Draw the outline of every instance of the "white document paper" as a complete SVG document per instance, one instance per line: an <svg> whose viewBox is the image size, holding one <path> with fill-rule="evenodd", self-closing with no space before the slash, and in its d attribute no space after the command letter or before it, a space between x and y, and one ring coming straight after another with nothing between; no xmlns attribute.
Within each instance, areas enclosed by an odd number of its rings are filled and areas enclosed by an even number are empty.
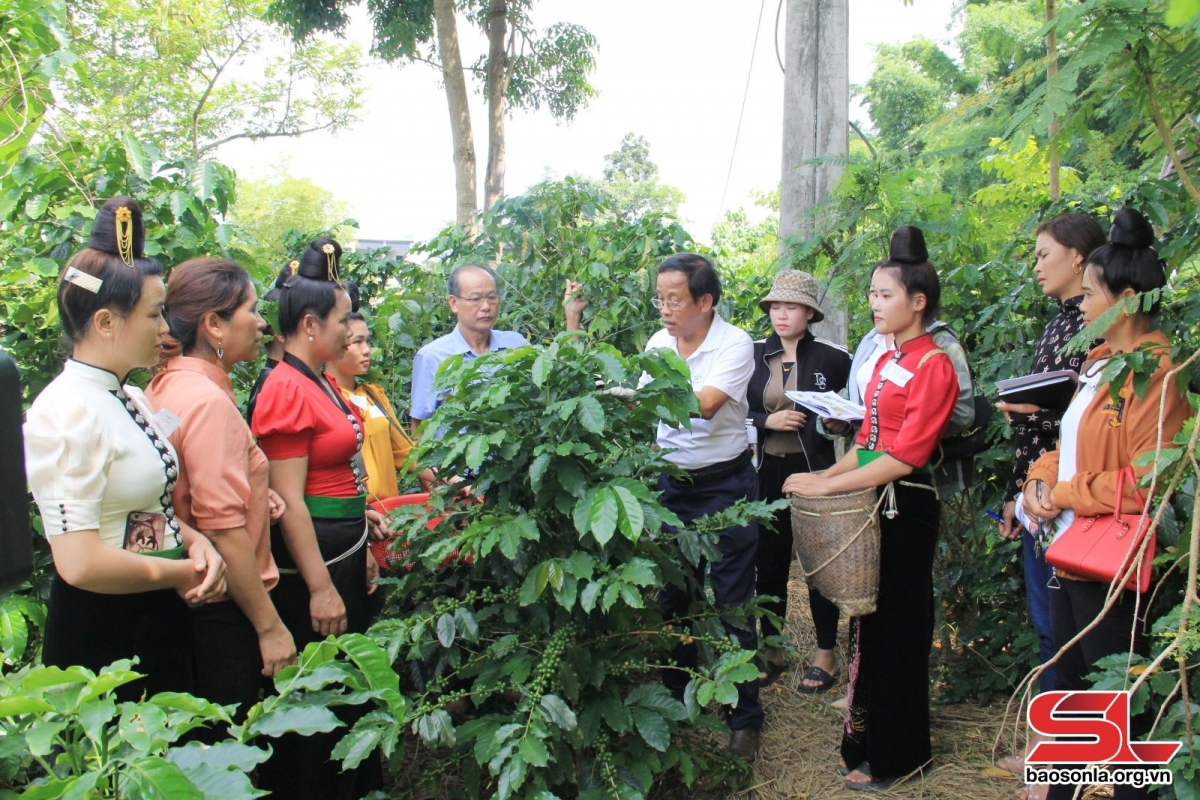
<svg viewBox="0 0 1200 800"><path fill-rule="evenodd" d="M817 413L822 417L851 422L862 420L865 415L865 407L854 403L833 392L789 391L784 393L788 399Z"/></svg>

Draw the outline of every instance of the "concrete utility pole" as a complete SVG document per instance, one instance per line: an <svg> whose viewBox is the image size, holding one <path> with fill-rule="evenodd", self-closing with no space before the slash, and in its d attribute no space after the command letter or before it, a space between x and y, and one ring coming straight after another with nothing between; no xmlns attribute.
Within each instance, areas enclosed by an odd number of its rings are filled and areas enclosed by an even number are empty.
<svg viewBox="0 0 1200 800"><path fill-rule="evenodd" d="M785 42L784 118L780 215L780 255L782 263L788 264L789 238L805 238L813 229L805 214L829 195L844 169L836 164L804 165L806 161L820 156L845 155L848 151L849 108L848 31L849 0L787 0ZM813 330L821 336L844 345L847 334L845 306L841 299L827 294L821 303L827 318Z"/></svg>

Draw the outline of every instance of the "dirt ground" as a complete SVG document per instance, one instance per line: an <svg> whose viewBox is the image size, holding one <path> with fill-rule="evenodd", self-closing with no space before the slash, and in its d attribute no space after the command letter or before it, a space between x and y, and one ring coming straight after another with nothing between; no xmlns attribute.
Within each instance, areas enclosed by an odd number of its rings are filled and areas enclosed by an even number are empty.
<svg viewBox="0 0 1200 800"><path fill-rule="evenodd" d="M845 620L839 636L840 687L820 696L798 694L802 668L794 668L763 693L762 700L767 715L754 785L735 796L763 800L806 798L915 798L926 800L1010 800L1021 785L1016 778L992 769L991 750L1004 714L1004 706L934 705L932 709L933 765L923 776L901 783L888 792L865 793L846 789L835 770L841 734L842 712L830 707L830 702L845 695ZM808 609L807 590L795 568L789 586L788 633L804 659L815 649L815 637Z"/></svg>

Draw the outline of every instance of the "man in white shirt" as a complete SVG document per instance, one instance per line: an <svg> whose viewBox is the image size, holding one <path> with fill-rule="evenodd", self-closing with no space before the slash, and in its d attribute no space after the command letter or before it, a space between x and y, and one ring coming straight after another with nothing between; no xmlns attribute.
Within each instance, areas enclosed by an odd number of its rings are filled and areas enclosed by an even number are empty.
<svg viewBox="0 0 1200 800"><path fill-rule="evenodd" d="M661 501L687 525L700 516L725 510L741 499L757 499L757 483L745 427L748 408L746 391L754 369L752 340L748 334L724 321L714 309L721 296L720 278L709 260L697 254L682 253L667 258L657 267L657 296L653 302L659 310L665 328L650 338L645 349L670 348L686 361L700 406L700 417L691 419L691 429L659 423L657 438L659 446L673 450L667 458L688 472L681 479L660 475ZM755 588L755 556L758 538L757 525L721 530L719 546L722 557L708 569L717 606L744 606L753 599ZM756 681L738 685L738 703L726 719L731 730L729 749L750 762L756 757L763 718ZM693 598L681 586L667 585L661 593L665 617L684 617ZM745 649L757 651L757 635L752 621L745 629L727 624L727 630ZM685 671L665 670L664 683L680 696L689 679ZM696 663L696 646L680 646L671 654L678 665L692 668Z"/></svg>

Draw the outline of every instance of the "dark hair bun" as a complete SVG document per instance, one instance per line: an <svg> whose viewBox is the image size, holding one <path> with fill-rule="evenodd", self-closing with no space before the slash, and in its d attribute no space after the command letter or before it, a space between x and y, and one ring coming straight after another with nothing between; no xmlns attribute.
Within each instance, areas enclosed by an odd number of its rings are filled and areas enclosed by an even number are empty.
<svg viewBox="0 0 1200 800"><path fill-rule="evenodd" d="M145 229L142 212L139 205L133 198L126 196L116 196L105 202L95 217L87 247L123 259L118 240L118 224L127 228L131 241L131 257L135 259L144 258ZM121 208L128 212L128 220L118 220L118 215L125 216Z"/></svg>
<svg viewBox="0 0 1200 800"><path fill-rule="evenodd" d="M278 302L285 285L293 276L295 267L299 263L296 261L291 261L284 265L274 282L273 287L267 291L263 297L264 300L270 302Z"/></svg>
<svg viewBox="0 0 1200 800"><path fill-rule="evenodd" d="M313 241L300 257L296 274L309 279L323 281L338 281L342 249L339 243L331 238L322 237Z"/></svg>
<svg viewBox="0 0 1200 800"><path fill-rule="evenodd" d="M1123 208L1116 212L1109 235L1110 241L1114 244L1131 247L1144 248L1153 247L1155 240L1155 234L1152 226L1145 216L1132 208Z"/></svg>
<svg viewBox="0 0 1200 800"><path fill-rule="evenodd" d="M359 288L356 283L349 281L343 281L342 285L348 295L351 302L351 309L352 313L357 313L360 307L361 297Z"/></svg>
<svg viewBox="0 0 1200 800"><path fill-rule="evenodd" d="M907 225L895 230L892 235L890 244L889 259L896 262L915 264L928 262L928 252L922 231L917 226Z"/></svg>

